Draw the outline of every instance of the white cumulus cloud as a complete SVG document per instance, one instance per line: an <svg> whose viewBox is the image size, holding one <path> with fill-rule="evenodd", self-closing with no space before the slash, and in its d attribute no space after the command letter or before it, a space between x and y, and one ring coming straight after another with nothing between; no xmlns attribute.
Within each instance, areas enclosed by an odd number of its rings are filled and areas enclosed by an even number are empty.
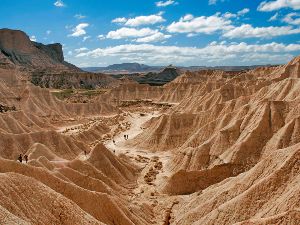
<svg viewBox="0 0 300 225"><path fill-rule="evenodd" d="M162 16L163 12L161 12L155 15L141 16L139 16L132 18L126 19L128 18L122 17L116 18L111 21L113 23L117 23L132 27L136 27L144 25L151 25L159 23L165 22L165 20Z"/></svg>
<svg viewBox="0 0 300 225"><path fill-rule="evenodd" d="M86 59L86 60L92 61L94 58L96 63L100 59L106 59L110 57L115 57L119 59L125 57L129 59L139 58L147 63L162 64L168 64L172 63L174 64L192 62L201 65L201 63L216 62L223 62L227 60L235 60L244 61L248 63L256 62L259 57L259 63L276 63L291 59L292 54L290 53L300 51L300 44L285 44L273 42L264 44L248 44L244 42L238 43L214 42L202 48L192 47L167 46L147 44L132 44L113 46L114 47L99 48L77 54L76 57L82 60Z"/></svg>
<svg viewBox="0 0 300 225"><path fill-rule="evenodd" d="M168 0L166 1L160 1L155 3L157 7L165 7L171 5L176 4L177 3L173 0Z"/></svg>
<svg viewBox="0 0 300 225"><path fill-rule="evenodd" d="M294 29L293 27L289 26L285 26L277 27L279 26L259 27L253 27L252 25L248 24L244 24L240 26L225 32L222 36L229 38L270 38L274 37L279 36L294 34L299 34L300 32L300 28Z"/></svg>
<svg viewBox="0 0 300 225"><path fill-rule="evenodd" d="M35 35L31 35L33 36L30 36L30 40L36 42L37 40L36 36Z"/></svg>
<svg viewBox="0 0 300 225"><path fill-rule="evenodd" d="M237 14L238 16L242 16L250 12L250 9L249 8L245 8L237 12Z"/></svg>
<svg viewBox="0 0 300 225"><path fill-rule="evenodd" d="M99 40L104 40L105 39L105 35L101 34L97 36Z"/></svg>
<svg viewBox="0 0 300 225"><path fill-rule="evenodd" d="M189 21L195 18L194 17L192 14L186 14L182 19L182 21Z"/></svg>
<svg viewBox="0 0 300 225"><path fill-rule="evenodd" d="M89 50L88 48L84 47L80 48L73 50L77 53L85 52Z"/></svg>
<svg viewBox="0 0 300 225"><path fill-rule="evenodd" d="M172 35L166 35L160 32L158 32L152 35L136 39L136 42L142 43L157 42L165 40L172 37L170 36Z"/></svg>
<svg viewBox="0 0 300 225"><path fill-rule="evenodd" d="M59 7L65 7L66 6L62 0L57 0L54 4L54 6Z"/></svg>
<svg viewBox="0 0 300 225"><path fill-rule="evenodd" d="M291 8L295 10L299 10L300 8L300 1L298 0L277 0L273 1L264 1L258 6L258 10L261 11L271 11L278 10L284 8Z"/></svg>
<svg viewBox="0 0 300 225"><path fill-rule="evenodd" d="M132 41L135 41L141 43L145 43L162 41L171 37L171 35L164 34L158 30L157 29L145 28L138 29L134 28L123 27L114 31L110 31L106 36L102 35L97 36L101 40L106 38L113 39L135 39Z"/></svg>
<svg viewBox="0 0 300 225"><path fill-rule="evenodd" d="M68 36L70 36L77 37L82 36L86 34L85 28L86 28L90 25L87 23L81 23L79 24L73 29L72 30L73 33Z"/></svg>
<svg viewBox="0 0 300 225"><path fill-rule="evenodd" d="M151 25L159 23L165 22L165 19L161 16L163 15L151 15L147 16L140 16L133 18L128 19L126 23L125 24L126 26L130 26L135 27L143 25Z"/></svg>
<svg viewBox="0 0 300 225"><path fill-rule="evenodd" d="M149 36L154 34L158 32L149 28L141 28L143 29L128 28L124 27L114 31L110 31L106 36L106 38L115 39L133 38Z"/></svg>
<svg viewBox="0 0 300 225"><path fill-rule="evenodd" d="M122 17L123 18L119 17L121 18L116 18L110 22L114 23L124 23L128 20L126 18Z"/></svg>
<svg viewBox="0 0 300 225"><path fill-rule="evenodd" d="M189 16L188 21L186 17L182 17L178 22L174 22L167 27L167 31L171 32L172 33L200 33L211 34L217 31L221 31L226 30L233 28L229 19L221 16L218 14L214 14L216 15L208 16L209 17L203 16L192 18Z"/></svg>
<svg viewBox="0 0 300 225"><path fill-rule="evenodd" d="M295 13L290 13L286 15L283 19L283 21L289 24L294 25L300 25L300 13L296 13L294 12Z"/></svg>

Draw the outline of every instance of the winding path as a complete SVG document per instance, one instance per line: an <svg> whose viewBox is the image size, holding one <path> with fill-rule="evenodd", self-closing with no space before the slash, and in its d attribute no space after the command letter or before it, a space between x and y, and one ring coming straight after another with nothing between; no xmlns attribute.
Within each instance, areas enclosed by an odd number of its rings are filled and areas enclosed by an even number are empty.
<svg viewBox="0 0 300 225"><path fill-rule="evenodd" d="M112 139L104 143L107 148L113 152L115 150L116 155L123 154L130 158L138 165L142 168L138 178L136 187L133 191L131 201L140 204L145 203L153 207L153 212L155 216L155 220L154 224L167 224L170 216L170 209L173 207L174 203L178 201L178 197L165 195L160 190L170 173L165 169L171 159L171 152L151 152L147 149L143 149L128 147L124 135L128 135L131 140L144 131L141 127L142 127L144 123L155 117L161 116L159 112L152 113L149 113L142 116L138 113L128 113L127 121L131 123L131 126L129 130L125 131L114 137L115 145Z"/></svg>

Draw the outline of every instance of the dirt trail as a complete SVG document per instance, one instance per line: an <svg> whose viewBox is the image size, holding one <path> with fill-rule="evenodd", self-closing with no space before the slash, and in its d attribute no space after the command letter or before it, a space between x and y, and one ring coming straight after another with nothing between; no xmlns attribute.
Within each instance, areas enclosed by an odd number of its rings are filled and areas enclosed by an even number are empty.
<svg viewBox="0 0 300 225"><path fill-rule="evenodd" d="M139 134L143 132L141 128L145 122L149 121L151 118L160 116L160 114L157 110L156 112L143 115L136 113L129 113L127 120L132 124L129 130L125 131L114 137L115 143L112 140L106 141L105 146L117 155L123 154L130 158L142 168L138 179L136 188L132 192L131 201L138 205L145 204L151 205L155 218L154 224L169 224L170 215L172 212L170 210L174 204L174 202L178 202L181 197L175 196L170 196L160 193L160 188L167 176L171 175L165 168L171 158L170 152L156 152L154 153L144 149L132 148L127 146L127 140L124 139L124 135L128 135L129 140L134 138Z"/></svg>
<svg viewBox="0 0 300 225"><path fill-rule="evenodd" d="M157 112L155 112L151 114L144 114L142 117L140 114L136 113L128 113L127 121L132 124L129 130L125 131L114 137L115 143L114 145L113 140L108 141L105 143L106 147L110 149L114 149L119 153L125 153L129 150L131 150L132 149L126 148L126 141L124 138L124 134L128 135L129 139L129 140L134 138L135 137L144 131L141 128L143 124L151 119L151 118L160 116L159 112L155 111ZM144 152L144 151L136 149L133 150L137 151Z"/></svg>
<svg viewBox="0 0 300 225"><path fill-rule="evenodd" d="M131 201L136 205L140 205L145 204L149 205L152 210L153 216L153 224L170 224L173 205L183 198L179 196L169 196L161 193L160 188L171 174L166 168L171 158L171 152L149 152L148 150L144 149L128 147L127 143L145 130L141 129L146 122L153 118L161 115L160 111L154 111L156 112L143 114L137 113L124 113L127 115L125 121L131 124L130 129L121 132L112 139L106 141L104 144L108 149L118 155L124 154L125 156L129 158L141 168L136 187L131 192ZM68 135L80 132L81 128L85 123L79 123L57 128L59 131L66 134L65 130L69 127ZM78 155L77 159L84 161L90 156L86 156L82 153ZM56 161L56 163L67 163L67 161ZM124 139L124 135L128 135L128 140Z"/></svg>

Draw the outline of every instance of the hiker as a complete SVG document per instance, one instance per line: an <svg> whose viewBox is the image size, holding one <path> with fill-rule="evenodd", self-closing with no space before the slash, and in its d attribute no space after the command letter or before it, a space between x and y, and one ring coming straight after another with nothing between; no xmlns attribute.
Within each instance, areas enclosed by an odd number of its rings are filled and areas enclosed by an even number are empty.
<svg viewBox="0 0 300 225"><path fill-rule="evenodd" d="M27 163L28 161L28 156L26 155L24 155L25 162Z"/></svg>
<svg viewBox="0 0 300 225"><path fill-rule="evenodd" d="M127 136L127 140L130 138L128 137L130 136L126 135Z"/></svg>
<svg viewBox="0 0 300 225"><path fill-rule="evenodd" d="M87 152L88 151L84 150L84 155L87 156Z"/></svg>
<svg viewBox="0 0 300 225"><path fill-rule="evenodd" d="M115 153L115 149L114 148L113 153Z"/></svg>
<svg viewBox="0 0 300 225"><path fill-rule="evenodd" d="M126 140L126 135L124 135L124 139Z"/></svg>
<svg viewBox="0 0 300 225"><path fill-rule="evenodd" d="M20 154L18 158L19 162L22 163L22 154Z"/></svg>
<svg viewBox="0 0 300 225"><path fill-rule="evenodd" d="M115 140L113 140L113 144L115 145Z"/></svg>

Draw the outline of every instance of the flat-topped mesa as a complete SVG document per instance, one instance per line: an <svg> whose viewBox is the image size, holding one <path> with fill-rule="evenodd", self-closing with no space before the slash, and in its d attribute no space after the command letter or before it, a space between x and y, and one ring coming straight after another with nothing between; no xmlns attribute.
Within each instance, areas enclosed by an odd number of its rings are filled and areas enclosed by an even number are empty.
<svg viewBox="0 0 300 225"><path fill-rule="evenodd" d="M64 57L63 53L62 46L60 43L56 43L47 45L40 44L42 43L33 42L34 46L43 51L53 59L59 62L63 63L64 61Z"/></svg>
<svg viewBox="0 0 300 225"><path fill-rule="evenodd" d="M2 51L8 51L6 52L13 51L17 51L21 53L28 53L32 51L33 49L33 45L30 40L28 36L22 31L18 30L2 29L0 29L0 47Z"/></svg>
<svg viewBox="0 0 300 225"><path fill-rule="evenodd" d="M16 65L31 69L43 68L47 68L63 70L80 70L75 66L70 64L64 61L64 58L62 49L62 45L58 43L46 45L39 43L31 41L27 34L22 31L16 30L4 29L0 29L0 50L1 54L5 56L11 62Z"/></svg>

